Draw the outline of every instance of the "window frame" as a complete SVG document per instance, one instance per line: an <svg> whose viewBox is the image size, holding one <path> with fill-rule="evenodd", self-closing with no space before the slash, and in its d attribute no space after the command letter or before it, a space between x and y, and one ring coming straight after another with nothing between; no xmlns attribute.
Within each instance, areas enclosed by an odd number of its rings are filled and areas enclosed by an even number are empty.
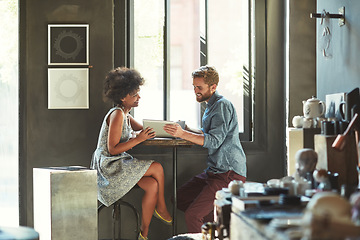
<svg viewBox="0 0 360 240"><path fill-rule="evenodd" d="M245 148L256 151L260 150L265 151L267 143L266 124L267 123L266 112L266 16L266 0L255 1L249 0L249 20L254 14L255 18L255 22L249 21L249 26L251 34L249 34L250 53L247 89L249 91L249 95L244 94L244 133L239 133L240 138ZM133 36L134 22L132 18L134 11L134 0L114 0L114 44L114 67L121 66L133 67L134 63L133 58L134 54L133 47ZM169 118L169 103L170 95L169 77L170 73L169 52L167 51L169 44L169 14L170 0L164 0L165 7L164 24L164 97L164 103L163 116L165 120ZM203 52L207 53L207 47L204 43L204 39L200 39L201 44L200 48L203 53L200 52L201 58L201 65L206 64L206 58ZM254 72L254 69L264 69L264 71L258 71ZM207 0L203 0L205 3L207 9ZM204 106L201 108L203 112ZM205 16L207 19L207 12ZM256 35L256 41L254 40Z"/></svg>

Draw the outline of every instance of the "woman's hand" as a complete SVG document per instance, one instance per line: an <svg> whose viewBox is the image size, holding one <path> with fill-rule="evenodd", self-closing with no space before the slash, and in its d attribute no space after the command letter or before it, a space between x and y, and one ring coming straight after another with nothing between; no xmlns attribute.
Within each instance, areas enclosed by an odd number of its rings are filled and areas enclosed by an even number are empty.
<svg viewBox="0 0 360 240"><path fill-rule="evenodd" d="M141 142L142 142L148 139L153 138L156 136L154 131L153 128L147 127L147 128L142 130L136 137Z"/></svg>
<svg viewBox="0 0 360 240"><path fill-rule="evenodd" d="M181 138L183 134L184 131L183 130L179 124L177 123L173 124L166 124L163 128L166 132L172 135L172 136Z"/></svg>

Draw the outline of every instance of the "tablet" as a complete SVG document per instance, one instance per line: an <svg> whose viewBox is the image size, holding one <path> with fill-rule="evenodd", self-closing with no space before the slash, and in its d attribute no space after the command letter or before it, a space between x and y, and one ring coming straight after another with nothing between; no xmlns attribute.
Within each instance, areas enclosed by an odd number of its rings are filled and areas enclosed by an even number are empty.
<svg viewBox="0 0 360 240"><path fill-rule="evenodd" d="M175 124L175 122L171 121L159 120L143 119L143 127L144 129L148 127L153 128L156 134L156 137L161 138L176 138L164 131L163 127L167 124ZM181 125L183 124L179 124ZM184 126L180 126L182 127Z"/></svg>

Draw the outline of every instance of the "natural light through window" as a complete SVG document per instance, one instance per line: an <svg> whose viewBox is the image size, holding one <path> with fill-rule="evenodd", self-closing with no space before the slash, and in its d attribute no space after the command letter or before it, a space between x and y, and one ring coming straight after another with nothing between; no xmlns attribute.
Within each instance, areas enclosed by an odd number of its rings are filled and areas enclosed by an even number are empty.
<svg viewBox="0 0 360 240"><path fill-rule="evenodd" d="M225 5L223 1L213 0L208 0L208 63L216 67L220 76L220 80L218 88L219 92L233 103L237 112L239 123L239 131L243 133L244 129L243 119L244 117L244 106L243 101L244 97L243 82L243 75L248 67L249 56L248 51L249 48L248 39L249 32L248 27L248 0L227 0Z"/></svg>
<svg viewBox="0 0 360 240"><path fill-rule="evenodd" d="M141 74L145 79L145 84L141 89L140 95L141 97L139 107L134 109L134 116L138 121L142 121L142 119L163 119L163 38L164 16L164 1L160 0L136 0L134 3L134 66Z"/></svg>
<svg viewBox="0 0 360 240"><path fill-rule="evenodd" d="M188 125L194 127L200 127L201 119L201 105L196 102L193 90L191 73L206 62L216 67L220 75L219 92L234 104L237 112L240 132L244 132L244 77L248 75L249 61L249 0L228 0L224 1L212 0L176 0L168 1L168 36L168 46L164 46L165 12L165 0L136 0L134 4L134 43L133 47L134 55L134 67L145 77L146 83L141 89L141 100L138 108L134 109L134 117L139 121L145 118L158 119L164 119L165 112L167 120L185 120ZM164 89L164 62L169 63L168 74L167 89Z"/></svg>
<svg viewBox="0 0 360 240"><path fill-rule="evenodd" d="M18 0L0 0L0 10L2 22L0 29L0 60L0 152L0 226L16 226L19 224L18 193L18 28Z"/></svg>
<svg viewBox="0 0 360 240"><path fill-rule="evenodd" d="M196 102L192 82L191 72L200 66L200 45L199 41L200 29L199 25L200 23L199 11L195 11L199 8L199 1L197 0L186 1L180 0L171 1L170 10L170 93L170 120L185 120L187 125L194 127L200 127L200 104Z"/></svg>

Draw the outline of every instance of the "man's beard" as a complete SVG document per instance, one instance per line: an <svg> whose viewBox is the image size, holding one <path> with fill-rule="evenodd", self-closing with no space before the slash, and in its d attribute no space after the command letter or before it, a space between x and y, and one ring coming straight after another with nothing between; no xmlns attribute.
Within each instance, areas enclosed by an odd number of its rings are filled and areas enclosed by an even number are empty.
<svg viewBox="0 0 360 240"><path fill-rule="evenodd" d="M209 100L211 96L210 91L208 92L204 93L206 94L201 94L201 96L196 95L196 99L199 103Z"/></svg>

